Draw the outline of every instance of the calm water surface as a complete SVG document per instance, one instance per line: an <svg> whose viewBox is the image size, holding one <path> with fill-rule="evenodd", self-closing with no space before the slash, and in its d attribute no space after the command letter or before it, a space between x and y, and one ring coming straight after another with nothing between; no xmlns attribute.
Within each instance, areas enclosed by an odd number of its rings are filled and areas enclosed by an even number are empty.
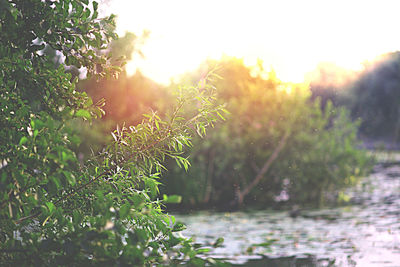
<svg viewBox="0 0 400 267"><path fill-rule="evenodd" d="M182 233L186 236L194 236L196 242L206 245L210 245L219 237L224 237L225 241L222 247L214 249L211 255L215 257L224 258L234 264L240 264L248 266L359 266L400 267L400 165L379 163L375 166L374 173L367 177L356 187L346 192L351 198L352 205L333 209L311 210L303 210L297 218L288 217L288 212L264 211L223 213L201 212L189 215L176 215L176 219L183 222L189 227Z"/></svg>

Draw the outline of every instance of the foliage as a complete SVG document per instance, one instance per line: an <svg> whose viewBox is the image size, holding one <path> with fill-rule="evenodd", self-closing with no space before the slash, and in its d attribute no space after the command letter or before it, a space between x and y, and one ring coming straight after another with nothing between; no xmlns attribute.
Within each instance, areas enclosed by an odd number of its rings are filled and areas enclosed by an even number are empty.
<svg viewBox="0 0 400 267"><path fill-rule="evenodd" d="M143 265L173 265L183 262L203 265L214 260L197 257L207 251L193 244L191 240L176 235L184 226L162 212L163 202L158 199L159 176L163 167L161 163L166 157L171 157L186 168L189 162L181 156L181 151L188 146L194 129L203 130L215 121L220 108L213 103L214 87L207 84L200 92L197 87L183 88L178 92L175 108L162 119L156 113L152 113L136 126L121 126L113 132L111 142L104 151L87 161L79 162L74 151L80 140L68 126L72 120L90 121L103 115L103 100L93 103L86 93L77 91L76 82L63 64L54 69L54 64L42 50L47 46L60 52L65 58L65 64L86 68L89 77L116 77L121 68L111 65L108 53L100 53L115 36L113 16L102 19L97 19L97 3L85 0L45 1L0 0L0 129L0 161L0 261L2 265L78 266ZM198 106L197 112L189 119L181 115L185 105ZM177 201L177 196L165 196L163 201Z"/></svg>
<svg viewBox="0 0 400 267"><path fill-rule="evenodd" d="M326 103L329 101L332 102L334 106L343 105L343 98L348 88L358 77L358 72L347 69L328 62L324 62L319 64L315 70L309 74L307 79L310 81L311 99L320 99L322 108L324 108Z"/></svg>
<svg viewBox="0 0 400 267"><path fill-rule="evenodd" d="M144 119L143 114L150 113L155 110L159 116L163 116L170 107L174 105L174 98L170 90L167 91L164 87L143 76L139 70L132 76L128 76L123 65L122 70L117 79L99 79L93 77L79 81L77 85L78 90L86 92L95 102L105 99L105 103L102 108L105 113L100 120L95 121L90 125L74 121L71 125L82 141L76 152L80 158L86 158L99 151L107 144L111 137L109 133L115 129L117 124L135 125L139 123ZM130 60L136 54L143 56L140 50L141 43L147 38L148 33L144 32L142 36L137 37L134 33L127 32L123 37L111 41L107 50L112 56L111 61L117 64L114 58L123 58Z"/></svg>
<svg viewBox="0 0 400 267"><path fill-rule="evenodd" d="M149 79L145 77L139 72L130 77L125 74L121 74L118 80L108 80L102 79L98 80L94 79L89 79L81 82L79 86L81 87L96 101L104 98L106 101L104 108L106 114L103 118L103 121L112 121L120 123L125 122L130 125L140 123L143 118L143 114L148 113L152 110L156 110L160 114L164 114L168 108L174 104L172 96L161 86Z"/></svg>
<svg viewBox="0 0 400 267"><path fill-rule="evenodd" d="M357 74L351 74L337 68L330 67L320 68L319 73L319 77L314 80L311 85L313 92L313 97L321 97L325 103L329 99L337 106L343 106L351 110L351 115L353 119L361 119L360 132L362 136L374 139L386 139L386 141L398 141L400 137L400 111L398 107L400 96L400 92L399 87L400 83L400 55L398 51L380 56L371 62L366 62L362 71Z"/></svg>
<svg viewBox="0 0 400 267"><path fill-rule="evenodd" d="M318 102L314 103L310 102L308 89L299 85L281 83L271 72L268 79L263 79L260 72L252 75L252 70L244 66L242 61L228 58L220 62L222 80L217 85L221 93L218 98L227 103L227 108L231 113L224 124L209 132L206 138L194 140L194 149L189 156L193 167L186 173L175 168L167 175L165 192L173 194L181 191L185 204L196 204L235 205L244 203L262 205L286 200L290 203L322 205L328 196L356 182L356 178L365 173L368 160L363 150L357 149L356 126L349 118L348 113L342 109L336 109L328 102L323 112Z"/></svg>
<svg viewBox="0 0 400 267"><path fill-rule="evenodd" d="M400 95L400 53L396 52L385 55L378 59L374 62L366 65L358 80L353 84L349 92L346 96L346 103L351 108L353 117L361 118L362 122L360 130L367 136L390 137L399 142L400 134L400 111L399 107Z"/></svg>

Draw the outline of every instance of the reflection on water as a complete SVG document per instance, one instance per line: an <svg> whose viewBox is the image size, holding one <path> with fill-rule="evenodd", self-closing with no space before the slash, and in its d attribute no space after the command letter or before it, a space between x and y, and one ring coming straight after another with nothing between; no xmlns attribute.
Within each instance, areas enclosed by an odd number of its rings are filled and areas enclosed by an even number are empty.
<svg viewBox="0 0 400 267"><path fill-rule="evenodd" d="M195 241L207 245L211 245L217 237L223 236L225 240L223 247L217 248L210 254L215 257L228 259L231 263L249 266L394 266L400 266L400 166L386 164L380 164L375 167L375 173L365 178L361 184L347 192L351 197L353 205L334 209L312 210L303 210L297 218L291 218L287 212L265 211L222 213L201 212L189 215L176 215L177 219L187 224L188 228L183 234L187 236L195 236Z"/></svg>

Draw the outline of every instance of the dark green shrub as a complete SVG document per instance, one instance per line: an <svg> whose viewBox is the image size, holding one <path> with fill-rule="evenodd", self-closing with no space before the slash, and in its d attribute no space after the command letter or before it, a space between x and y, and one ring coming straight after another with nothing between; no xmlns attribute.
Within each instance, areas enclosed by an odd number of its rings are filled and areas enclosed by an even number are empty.
<svg viewBox="0 0 400 267"><path fill-rule="evenodd" d="M89 77L116 77L121 68L111 65L105 53L99 53L115 35L113 16L103 19L97 19L97 3L85 0L44 1L0 0L0 175L0 263L4 266L128 266L175 265L183 262L204 265L209 261L196 256L206 251L193 245L190 239L179 237L173 233L182 230L184 226L162 212L163 202L157 199L162 160L169 156L187 168L188 162L180 156L182 149L189 146L193 128L203 129L215 120L218 108L212 100L215 90L207 85L201 92L194 87L181 90L175 101L176 106L162 120L155 112L133 127L119 127L112 134L113 138L102 152L86 161L79 162L74 151L80 140L68 126L71 120L81 119L87 122L102 116L102 100L94 104L87 95L76 90L77 79L73 79L62 64L56 69L53 62L42 52L46 45L66 56L65 64L77 67L86 67ZM192 119L182 119L182 107L196 105L199 109ZM176 197L165 197L164 201L175 201Z"/></svg>
<svg viewBox="0 0 400 267"><path fill-rule="evenodd" d="M400 95L400 52L395 52L383 56L372 63L366 64L365 69L354 83L345 97L346 103L351 109L353 117L362 119L361 129L361 133L369 137L389 138L394 141L398 141L400 137L400 111L399 107Z"/></svg>
<svg viewBox="0 0 400 267"><path fill-rule="evenodd" d="M363 71L355 72L347 71L331 64L321 64L318 69L319 74L311 83L311 89L313 94L312 98L321 98L323 104L330 99L337 106L343 106L351 111L351 117L355 120L361 120L359 135L372 141L398 142L400 135L400 111L398 105L400 98L400 52L392 52L378 57L370 62L365 62Z"/></svg>

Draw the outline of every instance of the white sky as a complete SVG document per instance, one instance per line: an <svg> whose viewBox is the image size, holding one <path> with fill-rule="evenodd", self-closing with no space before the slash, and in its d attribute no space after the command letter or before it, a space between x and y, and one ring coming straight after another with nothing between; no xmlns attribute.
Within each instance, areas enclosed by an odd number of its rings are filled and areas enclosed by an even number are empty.
<svg viewBox="0 0 400 267"><path fill-rule="evenodd" d="M128 66L128 72L133 73L138 66L145 75L159 82L168 83L171 77L194 69L208 57L219 59L223 54L243 58L248 65L255 65L257 58L262 59L267 68L272 66L277 72L278 77L286 81L301 82L306 73L313 70L319 62L329 61L343 67L358 69L363 61L372 59L381 54L400 49L400 1L312 0L238 1L230 0L112 0L107 11L118 15L117 30L121 37L128 30L140 35L144 29L150 30L151 36L142 49L147 59L141 60L138 56Z"/></svg>

